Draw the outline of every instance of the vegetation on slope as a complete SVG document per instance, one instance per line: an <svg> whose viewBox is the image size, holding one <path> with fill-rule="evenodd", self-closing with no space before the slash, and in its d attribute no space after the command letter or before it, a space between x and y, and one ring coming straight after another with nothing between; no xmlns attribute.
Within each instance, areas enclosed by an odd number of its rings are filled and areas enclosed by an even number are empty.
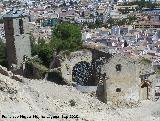
<svg viewBox="0 0 160 121"><path fill-rule="evenodd" d="M65 50L71 51L69 52L75 51L81 48L82 48L82 43L80 27L78 25L66 23L63 23L58 25L54 28L53 29L52 34L52 38L51 43L53 48L56 50L57 54L61 51L67 51Z"/></svg>
<svg viewBox="0 0 160 121"><path fill-rule="evenodd" d="M148 8L153 9L159 7L160 5L159 3L153 3L149 1L141 0L140 1L136 1L127 3L120 4L120 5L129 6L134 5L138 5L138 10L142 10L142 8Z"/></svg>
<svg viewBox="0 0 160 121"><path fill-rule="evenodd" d="M150 60L146 58L143 58L139 61L143 64L151 64L151 60Z"/></svg>
<svg viewBox="0 0 160 121"><path fill-rule="evenodd" d="M33 41L35 40L31 40L32 42L32 56L37 55L39 55L38 56L42 62L42 64L46 66L46 67L50 67L49 66L51 62L53 57L53 55L54 51L57 55L61 52L65 51L66 52L72 52L78 50L82 48L81 30L79 26L74 24L67 23L63 23L56 26L52 29L52 38L50 42L48 43L45 42L45 40L40 40L36 45Z"/></svg>

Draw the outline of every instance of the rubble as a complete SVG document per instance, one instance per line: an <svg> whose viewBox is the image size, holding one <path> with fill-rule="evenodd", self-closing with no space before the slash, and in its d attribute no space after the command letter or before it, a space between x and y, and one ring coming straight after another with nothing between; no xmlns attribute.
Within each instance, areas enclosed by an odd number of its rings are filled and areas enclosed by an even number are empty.
<svg viewBox="0 0 160 121"><path fill-rule="evenodd" d="M159 121L160 117L158 112L160 112L160 101L154 102L145 100L138 105L134 107L130 108L131 107L125 108L121 107L117 108L118 107L112 107L111 105L100 102L95 96L90 96L89 94L85 94L78 91L75 87L63 85L58 85L52 82L44 80L31 80L21 77L23 83L15 80L11 77L0 74L0 88L1 86L0 95L0 121L13 121L13 118L2 118L2 115L9 117L17 116L21 115L26 116L36 116L40 119L31 118L27 119L17 118L16 121L39 121L37 120L44 121L49 121L54 119L49 118L45 119L40 118L42 116L46 117L53 116L59 116L59 118L54 120L60 121L64 121L64 117L68 116L67 120L70 121L78 120L83 121L81 120L92 121L130 121ZM69 118L70 116L73 118ZM73 103L74 105L70 104Z"/></svg>

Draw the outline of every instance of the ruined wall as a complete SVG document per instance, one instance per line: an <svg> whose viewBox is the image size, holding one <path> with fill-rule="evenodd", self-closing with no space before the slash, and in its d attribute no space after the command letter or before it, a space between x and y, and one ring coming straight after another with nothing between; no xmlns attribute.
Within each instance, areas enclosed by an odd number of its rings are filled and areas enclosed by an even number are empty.
<svg viewBox="0 0 160 121"><path fill-rule="evenodd" d="M23 20L23 24L24 34L20 34L19 26L18 23L19 25L19 20L20 18L13 19L14 34L15 42L14 41L16 50L17 66L18 65L20 66L23 61L23 56L26 55L29 59L31 56L31 48L29 36L28 21L28 17L23 17L22 20Z"/></svg>
<svg viewBox="0 0 160 121"><path fill-rule="evenodd" d="M64 58L64 59L61 63L61 70L62 76L66 82L71 83L73 83L72 78L72 71L74 66L78 63L84 61L90 63L91 63L92 59L92 52L88 50L82 50L80 51L72 52L68 58Z"/></svg>
<svg viewBox="0 0 160 121"><path fill-rule="evenodd" d="M111 102L115 105L135 104L141 100L148 99L153 99L154 97L154 90L155 92L154 86L152 86L153 81L155 80L155 76L154 71L151 64L144 64L138 59L133 59L119 54L115 55L112 55L108 53L104 53L99 51L93 50L81 50L83 51L79 51L72 53L69 57L64 59L61 63L61 70L62 76L68 83L72 83L73 81L73 74L72 76L74 66L78 63L84 61L90 63L90 64L92 68L91 76L91 80L94 80L95 84L98 85L96 93L97 93L97 96L101 101L106 102ZM142 86L146 81L148 85L145 87ZM147 76L147 80L142 78L142 76ZM120 69L117 70L117 65L120 65Z"/></svg>
<svg viewBox="0 0 160 121"><path fill-rule="evenodd" d="M105 90L105 94L104 96L106 101L111 101L114 103L121 103L129 101L138 101L140 97L140 90L139 86L141 82L140 78L139 77L139 70L138 66L139 66L137 62L133 60L127 58L120 55L116 55L111 58L110 59L108 63L104 64L104 65L102 68L102 73L105 73L106 75L105 81L104 84ZM121 67L117 70L118 66L116 65L120 65Z"/></svg>
<svg viewBox="0 0 160 121"><path fill-rule="evenodd" d="M118 54L113 56L102 66L102 71L101 73L106 75L106 76L103 81L104 89L104 94L103 94L105 102L111 102L116 105L121 105L131 103L135 103L139 101L139 100L154 99L155 91L154 84L156 77L156 75L153 69L151 64L144 64L139 60L141 59L134 59Z"/></svg>
<svg viewBox="0 0 160 121"><path fill-rule="evenodd" d="M5 36L6 40L7 55L8 67L9 69L13 63L16 64L17 63L16 56L16 52L13 50L15 50L15 46L14 41L15 40L13 36L14 34L13 24L13 20L12 19L8 19L4 21Z"/></svg>
<svg viewBox="0 0 160 121"><path fill-rule="evenodd" d="M93 72L93 77L92 77L95 81L97 85L101 79L102 77L103 79L103 73L101 72L101 68L102 68L104 64L108 62L109 58L113 57L112 56L109 52L105 51L105 52L98 50L93 49L91 50L92 52L92 65L91 63L93 70L92 74Z"/></svg>
<svg viewBox="0 0 160 121"><path fill-rule="evenodd" d="M156 76L154 74L152 77L154 81L152 83L152 87L150 93L150 99L154 101L160 100L160 77L158 76L154 77Z"/></svg>
<svg viewBox="0 0 160 121"><path fill-rule="evenodd" d="M28 17L19 17L17 18L4 18L5 23L4 21L5 34L6 40L7 54L8 66L9 64L9 69L11 69L12 64L17 64L15 65L21 66L21 64L23 61L23 56L25 55L29 57L31 57L31 48L29 36L28 21ZM23 28L24 32L25 33L21 34L20 33L19 19L20 19L24 20L23 21Z"/></svg>

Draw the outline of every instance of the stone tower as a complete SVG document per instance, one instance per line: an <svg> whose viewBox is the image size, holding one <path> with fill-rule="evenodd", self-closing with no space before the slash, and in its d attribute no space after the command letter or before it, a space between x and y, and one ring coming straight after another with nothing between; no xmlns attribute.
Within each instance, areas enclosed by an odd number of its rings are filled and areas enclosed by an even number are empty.
<svg viewBox="0 0 160 121"><path fill-rule="evenodd" d="M10 70L13 64L15 64L18 69L21 65L25 56L30 57L31 57L31 46L29 36L29 28L28 24L29 20L27 14L25 14L21 11L17 10L12 10L3 16L4 22L5 35L6 41L7 55L8 67Z"/></svg>

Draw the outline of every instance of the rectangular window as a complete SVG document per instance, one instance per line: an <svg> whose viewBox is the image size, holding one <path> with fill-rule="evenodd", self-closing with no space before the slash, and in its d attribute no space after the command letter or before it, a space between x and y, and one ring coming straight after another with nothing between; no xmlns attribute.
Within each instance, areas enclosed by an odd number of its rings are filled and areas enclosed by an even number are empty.
<svg viewBox="0 0 160 121"><path fill-rule="evenodd" d="M24 34L23 24L23 20L21 19L19 19L19 24L20 34Z"/></svg>

